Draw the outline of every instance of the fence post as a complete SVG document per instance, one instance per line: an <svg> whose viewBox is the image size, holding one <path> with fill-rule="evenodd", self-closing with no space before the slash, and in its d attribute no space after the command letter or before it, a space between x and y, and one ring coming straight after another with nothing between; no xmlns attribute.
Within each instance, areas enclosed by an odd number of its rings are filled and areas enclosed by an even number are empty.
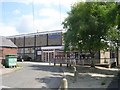
<svg viewBox="0 0 120 90"><path fill-rule="evenodd" d="M56 58L54 58L54 66L56 66Z"/></svg>

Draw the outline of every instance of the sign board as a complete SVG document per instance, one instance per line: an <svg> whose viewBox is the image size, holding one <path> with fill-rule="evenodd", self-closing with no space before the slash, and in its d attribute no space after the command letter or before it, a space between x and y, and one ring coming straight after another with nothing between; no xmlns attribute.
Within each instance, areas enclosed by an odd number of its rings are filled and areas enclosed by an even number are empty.
<svg viewBox="0 0 120 90"><path fill-rule="evenodd" d="M41 51L37 51L37 55L41 55Z"/></svg>

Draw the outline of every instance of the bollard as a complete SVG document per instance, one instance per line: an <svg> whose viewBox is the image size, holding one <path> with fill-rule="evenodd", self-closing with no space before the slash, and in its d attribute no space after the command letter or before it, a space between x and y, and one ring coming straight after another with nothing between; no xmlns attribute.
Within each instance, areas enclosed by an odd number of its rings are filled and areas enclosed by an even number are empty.
<svg viewBox="0 0 120 90"><path fill-rule="evenodd" d="M56 63L54 63L54 66L56 66Z"/></svg>
<svg viewBox="0 0 120 90"><path fill-rule="evenodd" d="M68 64L67 62L67 66L68 68Z"/></svg>
<svg viewBox="0 0 120 90"><path fill-rule="evenodd" d="M61 86L61 90L67 90L68 88L68 83L66 78L65 77L62 79Z"/></svg>
<svg viewBox="0 0 120 90"><path fill-rule="evenodd" d="M73 67L77 66L76 65L76 60L74 58L73 63Z"/></svg>
<svg viewBox="0 0 120 90"><path fill-rule="evenodd" d="M91 67L95 67L94 62L92 59L91 63Z"/></svg>
<svg viewBox="0 0 120 90"><path fill-rule="evenodd" d="M62 67L62 63L60 63L60 67Z"/></svg>
<svg viewBox="0 0 120 90"><path fill-rule="evenodd" d="M111 68L111 65L109 63L108 68Z"/></svg>
<svg viewBox="0 0 120 90"><path fill-rule="evenodd" d="M54 58L54 66L56 66L56 60Z"/></svg>
<svg viewBox="0 0 120 90"><path fill-rule="evenodd" d="M22 59L22 63L24 60L25 59Z"/></svg>
<svg viewBox="0 0 120 90"><path fill-rule="evenodd" d="M74 68L74 79L76 82L77 78L77 71L75 66Z"/></svg>

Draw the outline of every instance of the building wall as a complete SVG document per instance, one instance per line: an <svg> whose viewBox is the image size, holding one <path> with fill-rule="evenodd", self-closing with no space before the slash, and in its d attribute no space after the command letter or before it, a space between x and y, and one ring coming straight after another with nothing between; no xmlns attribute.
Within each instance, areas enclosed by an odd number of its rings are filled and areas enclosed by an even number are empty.
<svg viewBox="0 0 120 90"><path fill-rule="evenodd" d="M24 45L24 37L16 37L16 41L15 45L19 47L23 47ZM13 43L15 42L14 40ZM11 39L12 39L12 38L11 37Z"/></svg>
<svg viewBox="0 0 120 90"><path fill-rule="evenodd" d="M2 57L2 48L0 48L0 57Z"/></svg>
<svg viewBox="0 0 120 90"><path fill-rule="evenodd" d="M26 36L25 39L25 47L32 46L34 46L34 36Z"/></svg>
<svg viewBox="0 0 120 90"><path fill-rule="evenodd" d="M36 46L47 46L47 34L42 34L44 35L36 35Z"/></svg>
<svg viewBox="0 0 120 90"><path fill-rule="evenodd" d="M17 54L17 49L15 48L3 48L2 50L4 51L1 53L4 59L5 55L10 54Z"/></svg>
<svg viewBox="0 0 120 90"><path fill-rule="evenodd" d="M12 39L12 41L18 48L21 47L35 47L50 46L58 46L59 44L59 46L63 44L62 41L62 32L57 32L59 33L55 32L57 33L52 33L46 34L48 33L44 34L32 35L28 35L16 37L17 36L9 38L11 41Z"/></svg>
<svg viewBox="0 0 120 90"><path fill-rule="evenodd" d="M100 61L101 65L103 63L109 63L110 59L110 51L105 51L101 50L100 53Z"/></svg>
<svg viewBox="0 0 120 90"><path fill-rule="evenodd" d="M17 49L15 48L0 48L0 64L2 61L2 59L5 59L5 55L12 54L17 54Z"/></svg>
<svg viewBox="0 0 120 90"><path fill-rule="evenodd" d="M28 34L24 35L14 36L8 39L11 39L14 44L18 47L18 55L29 55L29 57L30 57L35 60L36 60L37 55L36 52L38 49L39 47L39 49L44 46L59 46L57 45L61 46L62 44L62 32L56 32L52 33L54 32L48 33L47 32L42 34L41 33L39 34L40 33L32 34Z"/></svg>

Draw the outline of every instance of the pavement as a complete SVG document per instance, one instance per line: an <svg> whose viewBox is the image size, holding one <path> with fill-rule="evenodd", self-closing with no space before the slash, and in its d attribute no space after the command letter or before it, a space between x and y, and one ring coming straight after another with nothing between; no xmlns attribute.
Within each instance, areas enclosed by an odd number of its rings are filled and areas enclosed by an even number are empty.
<svg viewBox="0 0 120 90"><path fill-rule="evenodd" d="M3 71L2 76L1 75L0 78L2 77L2 86L0 86L0 87L5 88L3 87L7 88L11 87L9 88L59 88L61 80L61 74L62 72L61 67L57 66L54 67L52 63L49 66L49 63L32 62L31 62L19 62L19 63L22 67L23 68L19 70L15 70L13 67L13 71L10 67L10 69L7 68L6 70L5 68L1 70Z"/></svg>
<svg viewBox="0 0 120 90"><path fill-rule="evenodd" d="M5 68L5 67L1 65L0 68L0 89L5 88L11 88L7 86L3 86L2 83L2 77L1 76L12 73L18 70L22 69L22 67L21 66L14 68Z"/></svg>
<svg viewBox="0 0 120 90"><path fill-rule="evenodd" d="M111 68L97 67L94 69L95 68L91 68L88 66L79 66L78 68L77 66L78 77L77 75L77 80L75 81L74 75L73 68L68 68L64 70L66 72L64 73L66 76L66 78L68 82L68 88L77 88L82 89L86 88L85 89L87 88L89 90L89 89L92 90L100 89L101 90L103 89L104 90L108 89L106 90L112 90L110 89L112 88L107 86L115 86L112 89L113 90L120 90L118 87L120 86L120 83L118 83L118 79L117 78L114 80L115 82L112 81L114 77L115 75L116 77L116 75L120 77L120 75L117 75L117 72L120 70L117 68ZM104 86L103 84L102 86L102 82L104 83L105 82Z"/></svg>
<svg viewBox="0 0 120 90"><path fill-rule="evenodd" d="M22 67L20 66L16 68L6 68L3 66L1 66L0 69L0 75L8 74L20 69L22 69ZM27 63L30 64L31 64L31 63L35 65L35 64L42 65L48 65L50 64L48 63L44 63L32 62L18 62L18 64L26 63L27 65ZM53 63L52 63L49 65L53 65Z"/></svg>
<svg viewBox="0 0 120 90"><path fill-rule="evenodd" d="M14 72L17 70L21 69L23 67L19 67L15 68L0 68L0 75L2 75Z"/></svg>
<svg viewBox="0 0 120 90"><path fill-rule="evenodd" d="M60 73L58 72L62 72L62 68L58 67L56 67L56 70L54 67L50 67L54 65L52 62L49 66L49 63L45 63L31 62L19 62L20 65L23 65L24 68L18 67L20 68L0 68L0 77L2 74L3 79L2 80L3 82L1 88L11 88L9 87L15 88L13 87L17 88L21 88L19 87L26 88L59 88L61 79L60 78ZM107 90L120 90L120 72L119 70L118 74L111 82L108 86ZM12 85L12 84L16 82L19 82L15 85L16 84ZM24 81L19 81L19 80L23 80ZM39 72L37 71L38 69L39 71ZM28 66L31 65L33 66ZM120 67L118 67L119 68L120 70ZM30 79L31 77L31 81ZM15 72L16 71L18 72ZM13 73L14 72L16 73ZM11 81L13 82L10 82ZM30 83L31 82L33 83Z"/></svg>
<svg viewBox="0 0 120 90"><path fill-rule="evenodd" d="M120 66L118 66L118 70L119 69L117 76L116 74L116 77L114 77L110 84L108 86L107 90L120 90Z"/></svg>

